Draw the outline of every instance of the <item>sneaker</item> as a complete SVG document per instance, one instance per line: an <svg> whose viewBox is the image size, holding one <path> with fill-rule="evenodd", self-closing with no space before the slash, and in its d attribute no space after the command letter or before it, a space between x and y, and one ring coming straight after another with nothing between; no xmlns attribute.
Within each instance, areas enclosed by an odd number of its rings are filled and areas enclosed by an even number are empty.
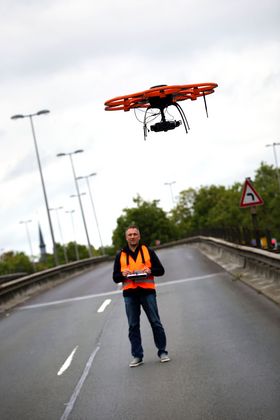
<svg viewBox="0 0 280 420"><path fill-rule="evenodd" d="M162 363L170 361L170 359L167 353L162 353L160 356L160 362Z"/></svg>
<svg viewBox="0 0 280 420"><path fill-rule="evenodd" d="M142 364L143 364L143 359L138 357L136 357L130 362L129 367L136 367Z"/></svg>

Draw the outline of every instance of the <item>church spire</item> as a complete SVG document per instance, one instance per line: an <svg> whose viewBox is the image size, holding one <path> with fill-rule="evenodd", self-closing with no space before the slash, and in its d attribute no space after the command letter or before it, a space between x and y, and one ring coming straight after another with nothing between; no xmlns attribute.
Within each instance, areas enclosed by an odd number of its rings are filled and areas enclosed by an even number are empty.
<svg viewBox="0 0 280 420"><path fill-rule="evenodd" d="M38 224L39 234L39 241L40 255L40 259L42 262L45 258L46 254L46 244L45 246L43 235L41 229L40 224Z"/></svg>

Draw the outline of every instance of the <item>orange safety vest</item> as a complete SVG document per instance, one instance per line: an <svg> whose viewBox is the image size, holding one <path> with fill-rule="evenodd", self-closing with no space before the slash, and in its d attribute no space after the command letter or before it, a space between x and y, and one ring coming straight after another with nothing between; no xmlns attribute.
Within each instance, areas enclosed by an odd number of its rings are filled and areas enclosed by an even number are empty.
<svg viewBox="0 0 280 420"><path fill-rule="evenodd" d="M121 272L123 272L126 268L132 272L140 271L143 270L144 266L151 268L150 255L148 249L145 245L141 245L140 249L137 256L136 261L128 254L122 250L120 257L120 262ZM130 279L125 279L123 282L123 290L131 289L135 289L138 287L149 289L155 289L154 277L151 275L145 279L134 280Z"/></svg>

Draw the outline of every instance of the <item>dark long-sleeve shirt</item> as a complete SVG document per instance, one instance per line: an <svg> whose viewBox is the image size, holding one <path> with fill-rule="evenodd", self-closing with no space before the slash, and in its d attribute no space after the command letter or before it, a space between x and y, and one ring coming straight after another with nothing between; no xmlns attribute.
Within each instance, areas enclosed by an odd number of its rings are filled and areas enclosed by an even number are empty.
<svg viewBox="0 0 280 420"><path fill-rule="evenodd" d="M121 267L120 260L121 252L126 252L136 261L138 253L140 250L140 245L133 251L127 246L117 253L114 264L113 275L113 279L115 283L119 283L124 281L124 278L121 272ZM157 255L153 249L147 247L150 255L151 267L151 274L154 276L162 276L165 271ZM124 296L129 295L133 293L155 293L155 290L151 289L144 289L139 287L135 289L126 290L123 292Z"/></svg>

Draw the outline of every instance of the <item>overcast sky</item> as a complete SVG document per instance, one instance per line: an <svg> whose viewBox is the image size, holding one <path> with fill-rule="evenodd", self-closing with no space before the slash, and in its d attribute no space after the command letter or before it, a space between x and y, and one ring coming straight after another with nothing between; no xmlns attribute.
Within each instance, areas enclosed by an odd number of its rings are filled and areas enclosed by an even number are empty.
<svg viewBox="0 0 280 420"><path fill-rule="evenodd" d="M34 124L49 204L51 208L64 207L59 212L62 240L55 212L51 212L55 237L58 242L74 240L70 215L64 211L74 210L75 238L81 243L87 243L77 198L69 198L76 193L69 157L56 158L56 154L62 152L69 153L81 148L85 151L73 157L77 176L84 176L96 172L90 183L103 244L110 245L117 218L121 215L124 208L133 206L133 198L138 194L145 200L159 199L161 208L168 212L172 206L171 189L164 183L176 181L172 187L175 200L181 190L214 184L229 186L253 176L262 161L275 166L273 149L265 145L280 141L280 4L278 0L257 1L195 0L130 0L94 2L90 0L0 0L0 51L1 55L0 78L0 183L1 209L0 252L12 249L31 253L25 227L20 221L33 220L28 225L34 255L38 254L38 223L40 223L48 251L52 252L52 244L30 123L27 118L14 121L9 118L15 114L31 114L43 109L49 109L51 114L34 117ZM181 102L191 128L187 135L182 126L166 133L150 133L144 142L142 125L135 117L134 112L104 112L104 103L107 99L144 90L159 84L175 85L215 81L219 85L214 94L207 96L209 119L205 115L203 100ZM87 194L82 197L90 241L97 248L100 244L86 183L80 180L80 190ZM173 109L171 114L178 119Z"/></svg>

